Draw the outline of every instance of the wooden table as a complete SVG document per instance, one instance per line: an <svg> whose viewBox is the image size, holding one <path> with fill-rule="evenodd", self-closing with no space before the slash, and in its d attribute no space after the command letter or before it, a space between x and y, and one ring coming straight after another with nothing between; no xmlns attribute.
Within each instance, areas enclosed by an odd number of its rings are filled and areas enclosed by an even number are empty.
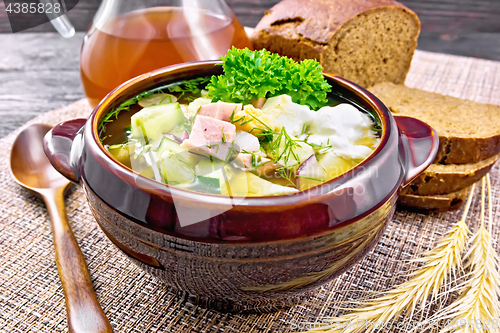
<svg viewBox="0 0 500 333"><path fill-rule="evenodd" d="M32 33L0 34L0 139L32 118L42 113L64 106L84 97L80 81L79 70L79 54L84 35L81 31L72 38L66 40L55 33Z"/></svg>

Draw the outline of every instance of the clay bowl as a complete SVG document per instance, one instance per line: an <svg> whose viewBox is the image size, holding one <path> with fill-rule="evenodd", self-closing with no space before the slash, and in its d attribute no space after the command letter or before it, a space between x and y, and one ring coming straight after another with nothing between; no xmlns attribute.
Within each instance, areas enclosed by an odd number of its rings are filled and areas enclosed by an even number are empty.
<svg viewBox="0 0 500 333"><path fill-rule="evenodd" d="M377 115L383 128L380 145L367 159L350 171L322 185L291 195L268 197L250 197L239 200L173 188L138 175L113 159L99 141L98 122L112 107L145 90L177 81L221 73L222 68L214 62L200 62L172 66L154 71L135 78L118 87L101 101L88 119L77 119L59 124L44 138L45 151L55 168L65 176L83 187L95 219L107 237L137 265L160 280L184 292L198 304L227 311L268 310L297 303L308 291L333 279L357 262L374 246L383 233L386 223L393 215L400 190L427 167L434 160L438 145L438 136L428 125L412 118L392 116L381 102L366 90L342 78L324 73L332 88L347 99L372 111ZM187 212L198 218L199 222L183 226L178 216Z"/></svg>

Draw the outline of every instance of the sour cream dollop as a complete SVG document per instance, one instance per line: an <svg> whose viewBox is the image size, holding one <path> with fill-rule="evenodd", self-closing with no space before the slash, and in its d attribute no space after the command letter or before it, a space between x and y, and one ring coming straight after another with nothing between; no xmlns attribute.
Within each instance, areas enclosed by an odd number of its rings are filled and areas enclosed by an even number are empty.
<svg viewBox="0 0 500 333"><path fill-rule="evenodd" d="M373 124L369 117L350 104L340 104L333 107L327 106L322 108L316 112L314 121L310 124L309 131L312 134L307 138L307 142L319 145L326 146L331 145L335 155L345 158L351 158L356 160L363 159L369 155L373 150L369 147L355 143L368 137L374 138L372 128Z"/></svg>
<svg viewBox="0 0 500 333"><path fill-rule="evenodd" d="M372 129L373 123L367 114L360 112L355 106L345 103L334 106L326 106L317 111L310 110L309 107L292 102L291 96L285 95L281 95L267 100L262 109L269 117L278 128L284 127L289 135L303 139L309 143L325 147L331 146L334 153L338 156L347 159L361 160L367 157L374 149L362 144L357 143L363 139L376 137ZM304 135L304 129L307 129L308 135Z"/></svg>

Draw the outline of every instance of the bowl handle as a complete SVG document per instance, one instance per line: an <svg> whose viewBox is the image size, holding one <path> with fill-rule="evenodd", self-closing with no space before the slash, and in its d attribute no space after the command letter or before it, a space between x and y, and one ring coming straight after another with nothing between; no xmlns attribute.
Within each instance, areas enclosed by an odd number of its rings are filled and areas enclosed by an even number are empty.
<svg viewBox="0 0 500 333"><path fill-rule="evenodd" d="M405 181L403 186L407 185L425 170L434 160L437 154L439 146L439 139L435 130L427 124L417 119L404 116L394 116L396 122L400 133L400 156L405 167Z"/></svg>
<svg viewBox="0 0 500 333"><path fill-rule="evenodd" d="M86 123L87 119L80 118L60 123L54 127L46 134L43 141L44 151L52 165L57 171L70 180L74 182L79 182L79 174L74 165L75 164L71 157L71 153L72 147L75 141L75 138Z"/></svg>

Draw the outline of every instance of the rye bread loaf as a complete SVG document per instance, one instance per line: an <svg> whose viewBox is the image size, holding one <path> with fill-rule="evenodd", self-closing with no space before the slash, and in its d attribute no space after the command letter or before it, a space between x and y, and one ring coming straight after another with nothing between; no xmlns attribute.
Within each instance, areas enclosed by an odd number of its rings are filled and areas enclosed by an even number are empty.
<svg viewBox="0 0 500 333"><path fill-rule="evenodd" d="M449 211L458 210L466 200L469 188L466 188L452 193L439 195L431 195L425 196L410 194L401 194L398 200L398 206L405 209L418 211L424 213L444 212Z"/></svg>
<svg viewBox="0 0 500 333"><path fill-rule="evenodd" d="M463 164L476 163L494 156L500 152L500 105L484 104L431 92L390 83L382 83L369 88L391 111L395 115L411 116L427 123L437 131L440 140L439 149L435 162L441 164Z"/></svg>
<svg viewBox="0 0 500 333"><path fill-rule="evenodd" d="M265 13L251 36L251 41L256 49L266 49L297 60L316 58L323 67L324 71L339 75L365 87L387 81L398 83L403 83L408 72L420 31L420 22L416 14L402 4L392 0L283 0Z"/></svg>
<svg viewBox="0 0 500 333"><path fill-rule="evenodd" d="M498 154L477 163L465 164L452 164L448 165L436 164L432 164L420 175L401 191L405 194L428 195L436 195L454 192L470 186L475 183L488 173L495 163L500 158L500 154Z"/></svg>

